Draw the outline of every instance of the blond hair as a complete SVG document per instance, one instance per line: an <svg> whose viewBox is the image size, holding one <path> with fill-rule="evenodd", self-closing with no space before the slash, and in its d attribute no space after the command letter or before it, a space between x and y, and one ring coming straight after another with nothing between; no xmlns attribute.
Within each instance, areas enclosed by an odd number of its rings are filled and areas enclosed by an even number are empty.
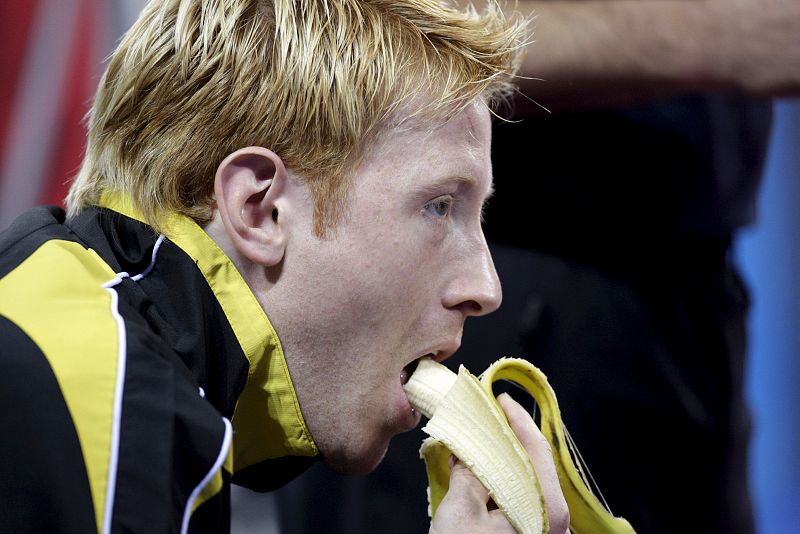
<svg viewBox="0 0 800 534"><path fill-rule="evenodd" d="M472 9L462 12L435 0L151 0L113 54L98 89L90 115L87 152L82 166L67 198L70 215L98 202L101 192L125 192L150 224L161 230L165 212L179 212L205 225L214 214L214 175L221 160L240 147L255 145L272 149L295 174L308 183L314 202L314 228L319 236L336 223L345 205L348 173L353 170L382 128L395 124L398 116L429 122L455 115L478 97L491 104L509 93L526 33L524 19L507 19L494 3L480 16Z"/></svg>

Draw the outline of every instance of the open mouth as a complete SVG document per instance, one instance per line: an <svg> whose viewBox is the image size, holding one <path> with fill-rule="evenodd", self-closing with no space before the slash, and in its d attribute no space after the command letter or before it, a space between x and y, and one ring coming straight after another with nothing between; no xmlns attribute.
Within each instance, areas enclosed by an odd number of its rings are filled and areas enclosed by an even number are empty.
<svg viewBox="0 0 800 534"><path fill-rule="evenodd" d="M407 365L402 369L400 377L401 379L401 384L406 384L417 367L420 357ZM421 357L433 357L433 353L429 353Z"/></svg>

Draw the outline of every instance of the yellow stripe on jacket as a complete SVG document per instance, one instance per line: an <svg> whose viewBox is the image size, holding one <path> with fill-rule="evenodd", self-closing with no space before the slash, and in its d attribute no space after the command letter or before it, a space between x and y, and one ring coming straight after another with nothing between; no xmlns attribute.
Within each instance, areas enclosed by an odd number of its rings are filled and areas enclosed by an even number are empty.
<svg viewBox="0 0 800 534"><path fill-rule="evenodd" d="M115 274L95 252L73 242L54 240L46 243L8 274L0 280L0 313L12 321L34 341L46 357L57 379L77 431L85 462L93 500L98 531L102 532L111 454L115 391L117 381L119 344L117 322L112 314L112 294L102 285L115 278Z"/></svg>

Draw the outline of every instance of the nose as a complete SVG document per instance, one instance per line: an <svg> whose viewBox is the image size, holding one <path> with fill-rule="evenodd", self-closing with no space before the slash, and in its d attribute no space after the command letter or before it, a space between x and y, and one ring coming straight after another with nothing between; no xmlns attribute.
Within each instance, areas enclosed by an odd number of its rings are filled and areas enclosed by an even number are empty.
<svg viewBox="0 0 800 534"><path fill-rule="evenodd" d="M483 239L478 251L474 251L462 258L463 268L459 270L462 274L454 278L445 295L444 304L447 308L458 309L466 316L482 316L497 310L502 302L502 291L499 279L488 247Z"/></svg>

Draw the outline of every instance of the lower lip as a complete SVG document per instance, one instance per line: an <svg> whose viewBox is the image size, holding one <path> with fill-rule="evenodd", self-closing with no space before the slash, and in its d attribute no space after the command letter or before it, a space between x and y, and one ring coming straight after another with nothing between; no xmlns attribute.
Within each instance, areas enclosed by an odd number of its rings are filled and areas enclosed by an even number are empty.
<svg viewBox="0 0 800 534"><path fill-rule="evenodd" d="M402 430L403 431L408 431L413 429L418 426L421 420L421 413L413 409L412 409L401 383L399 385L399 392L397 406L399 417L398 423Z"/></svg>

